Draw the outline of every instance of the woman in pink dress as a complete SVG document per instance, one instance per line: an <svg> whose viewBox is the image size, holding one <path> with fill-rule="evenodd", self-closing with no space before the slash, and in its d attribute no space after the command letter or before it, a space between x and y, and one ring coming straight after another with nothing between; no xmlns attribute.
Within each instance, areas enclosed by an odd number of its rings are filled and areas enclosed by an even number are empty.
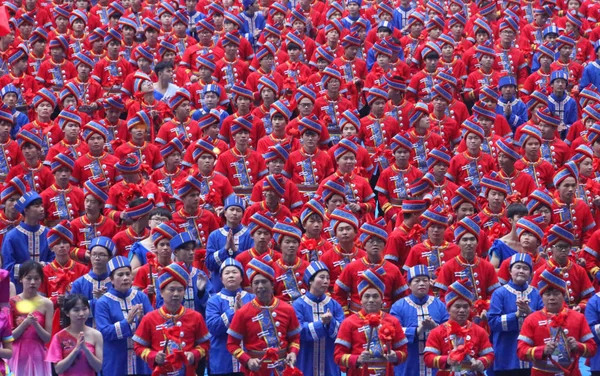
<svg viewBox="0 0 600 376"><path fill-rule="evenodd" d="M47 362L54 363L56 373L60 376L94 376L102 370L103 348L103 339L100 332L85 325L85 323L89 316L90 306L86 297L80 294L74 294L66 296L62 309L65 320L68 326L54 335L46 359Z"/></svg>
<svg viewBox="0 0 600 376"><path fill-rule="evenodd" d="M51 301L37 293L43 279L43 268L41 264L30 260L22 264L19 271L19 279L23 285L23 292L10 299L10 306L12 317L12 327L14 340L12 357L8 362L11 371L16 375L41 376L51 375L50 364L45 361L46 355L46 343L50 342L53 311L53 305Z"/></svg>

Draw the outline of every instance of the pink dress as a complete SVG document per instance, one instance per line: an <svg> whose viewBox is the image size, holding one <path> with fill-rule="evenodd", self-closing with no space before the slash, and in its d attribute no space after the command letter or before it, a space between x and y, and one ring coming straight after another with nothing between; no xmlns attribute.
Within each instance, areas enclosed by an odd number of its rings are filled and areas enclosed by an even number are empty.
<svg viewBox="0 0 600 376"><path fill-rule="evenodd" d="M73 350L77 343L77 338L75 337L65 329L64 329L56 333L54 337L53 337L47 354L46 361L50 363L57 363L66 358ZM67 371L58 376L94 376L97 374L89 364L84 354L80 353L76 360ZM87 347L95 356L95 346L86 342Z"/></svg>
<svg viewBox="0 0 600 376"><path fill-rule="evenodd" d="M8 362L10 369L15 375L44 376L51 375L51 369L50 364L45 361L46 355L46 349L45 345L37 334L34 326L30 325L17 340L13 341L13 353L12 357ZM21 314L16 308L16 303L23 299L19 296L15 296L10 299L10 305L12 317L12 328L13 330L27 318L27 314ZM33 313L42 327L45 327L45 315L35 310Z"/></svg>

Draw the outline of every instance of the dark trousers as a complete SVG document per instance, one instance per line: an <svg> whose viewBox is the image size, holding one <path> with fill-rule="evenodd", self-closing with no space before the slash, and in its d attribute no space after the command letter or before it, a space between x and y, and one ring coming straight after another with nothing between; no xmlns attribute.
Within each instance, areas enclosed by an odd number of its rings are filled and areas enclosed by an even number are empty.
<svg viewBox="0 0 600 376"><path fill-rule="evenodd" d="M497 376L530 376L531 374L531 370L529 369L518 369L514 370L494 371L494 375Z"/></svg>
<svg viewBox="0 0 600 376"><path fill-rule="evenodd" d="M600 371L592 371L591 374L593 376L600 376Z"/></svg>

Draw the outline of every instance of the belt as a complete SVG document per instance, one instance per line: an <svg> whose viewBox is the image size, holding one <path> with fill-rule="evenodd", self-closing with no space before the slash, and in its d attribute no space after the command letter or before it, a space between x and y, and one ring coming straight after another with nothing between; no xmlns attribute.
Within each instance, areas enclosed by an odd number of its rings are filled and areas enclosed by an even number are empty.
<svg viewBox="0 0 600 376"><path fill-rule="evenodd" d="M234 193L236 193L238 195L247 196L251 196L253 187L237 186L235 187L233 187Z"/></svg>
<svg viewBox="0 0 600 376"><path fill-rule="evenodd" d="M250 350L245 351L252 357L255 358L261 358L265 355L266 351ZM287 350L285 349L279 349L277 353L280 360L287 356Z"/></svg>
<svg viewBox="0 0 600 376"><path fill-rule="evenodd" d="M396 207L401 207L402 205L403 199L395 198L390 198L389 201L390 204Z"/></svg>
<svg viewBox="0 0 600 376"><path fill-rule="evenodd" d="M300 184L298 185L297 186L299 191L303 193L312 193L316 192L319 186L320 185L306 185Z"/></svg>

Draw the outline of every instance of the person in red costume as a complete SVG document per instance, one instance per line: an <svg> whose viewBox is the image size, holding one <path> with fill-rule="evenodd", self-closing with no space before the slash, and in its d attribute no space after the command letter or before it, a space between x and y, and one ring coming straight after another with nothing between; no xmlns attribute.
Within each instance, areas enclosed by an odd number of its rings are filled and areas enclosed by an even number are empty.
<svg viewBox="0 0 600 376"><path fill-rule="evenodd" d="M582 375L579 369L579 357L590 358L596 354L597 346L588 324L583 314L569 308L565 307L567 286L564 280L558 275L558 271L549 269L541 273L538 285L539 291L544 305L543 309L529 314L523 321L517 343L517 355L520 360L532 362L531 376L538 376L555 375L562 373L574 376Z"/></svg>
<svg viewBox="0 0 600 376"><path fill-rule="evenodd" d="M70 227L74 236L74 246L71 251L71 257L75 260L87 265L90 260L90 255L88 247L93 239L100 236L111 238L117 233L117 226L113 220L103 215L105 202L108 200L108 184L105 180L99 179L87 180L83 185L84 197L84 214L70 222Z"/></svg>
<svg viewBox="0 0 600 376"><path fill-rule="evenodd" d="M315 261L319 261L322 257L324 253L333 248L332 244L326 240L324 232L324 225L327 219L324 209L319 200L311 199L302 207L302 211L299 217L299 222L304 230L298 252L299 256L309 262Z"/></svg>
<svg viewBox="0 0 600 376"><path fill-rule="evenodd" d="M309 262L299 256L298 250L302 234L299 228L291 223L285 222L278 222L273 226L274 240L281 253L281 258L273 262L272 266L275 272L275 287L274 292L277 297L283 301L292 303L303 296L308 291L309 287L305 285L303 280L306 268L309 266Z"/></svg>
<svg viewBox="0 0 600 376"><path fill-rule="evenodd" d="M426 342L424 361L427 367L438 369L437 376L448 376L465 371L474 371L480 374L493 365L494 357L494 351L490 342L488 333L478 325L469 320L476 297L472 291L471 281L463 280L454 282L449 286L446 298L446 304L450 318L446 323L437 326L430 332ZM471 350L467 353L461 349L460 345Z"/></svg>
<svg viewBox="0 0 600 376"><path fill-rule="evenodd" d="M403 199L401 206L401 220L400 224L396 226L390 234L384 253L384 257L400 268L402 269L409 254L410 249L417 244L422 242L423 229L419 223L421 214L426 210L428 204L425 200Z"/></svg>
<svg viewBox="0 0 600 376"><path fill-rule="evenodd" d="M132 222L123 230L118 232L113 238L117 252L114 256L121 256L130 258L134 255L130 255L130 250L134 243L141 241L150 236L150 232L148 228L150 211L155 207L153 201L146 198L135 198L127 204L127 208L123 212L127 221Z"/></svg>
<svg viewBox="0 0 600 376"><path fill-rule="evenodd" d="M160 374L176 371L184 371L184 376L192 376L196 374L196 366L207 354L210 344L210 336L204 320L200 313L192 309L185 308L182 304L185 289L188 284L189 275L184 266L177 264L171 264L163 269L163 273L157 280L164 303L162 307L145 315L139 325L133 338L135 354L142 358L152 368ZM169 354L182 354L171 361ZM164 342L167 334L168 341Z"/></svg>
<svg viewBox="0 0 600 376"><path fill-rule="evenodd" d="M242 222L243 225L248 225L250 217L255 213L260 213L270 218L275 222L281 222L293 219L292 213L288 207L282 204L282 199L285 194L285 184L284 177L280 175L267 175L262 181L263 186L262 187L264 199L249 206L244 215Z"/></svg>
<svg viewBox="0 0 600 376"><path fill-rule="evenodd" d="M247 265L246 274L256 298L239 309L234 316L228 330L227 350L241 363L245 374L253 373L258 376L268 376L275 372L282 373L287 364L293 367L300 347L300 337L301 327L292 306L274 296L275 272L270 263L264 260L252 259Z"/></svg>
<svg viewBox="0 0 600 376"><path fill-rule="evenodd" d="M324 253L320 260L329 268L331 281L332 285L336 283L336 281L348 264L366 255L365 251L357 246L355 242L358 235L359 228L359 224L358 220L350 211L343 208L336 208L329 216L331 228L333 234L337 242L332 249Z"/></svg>
<svg viewBox="0 0 600 376"><path fill-rule="evenodd" d="M476 255L476 251L480 230L479 226L472 219L467 217L462 219L457 225L454 231L456 244L460 247L461 251L459 255L446 263L440 269L435 285L439 290L441 298L450 291L449 287L455 281L467 278L471 284L471 291L474 296L474 300L488 302L494 290L500 287L493 265ZM477 319L486 320L486 308L477 313Z"/></svg>
<svg viewBox="0 0 600 376"><path fill-rule="evenodd" d="M160 147L154 143L145 141L149 133L151 138L154 134L153 125L150 114L143 110L138 112L128 120L127 127L130 133L130 140L116 148L114 155L121 160L130 154L135 154L142 164L146 165L153 170L158 169L164 165L160 152Z"/></svg>
<svg viewBox="0 0 600 376"><path fill-rule="evenodd" d="M385 290L390 286L386 286L378 273L367 269L363 274L357 288L362 308L359 312L348 317L341 323L335 343L334 356L335 362L342 367L346 367L348 376L372 375L393 375L393 367L407 360L407 345L408 341L398 319L382 310Z"/></svg>
<svg viewBox="0 0 600 376"><path fill-rule="evenodd" d="M164 166L159 169L151 173L150 180L158 186L163 200L166 206L173 212L176 207L176 197L175 199L176 190L188 176L188 172L183 170L181 166L182 153L186 150L181 138L174 137L161 148L161 156L164 161Z"/></svg>
<svg viewBox="0 0 600 376"><path fill-rule="evenodd" d="M88 272L89 268L75 261L70 258L70 250L73 245L73 234L69 228L68 222L63 221L52 228L48 233L48 245L55 255L55 259L50 263L44 266L44 280L40 289L52 302L55 310L53 318L52 330L52 334L54 334L67 325L61 319L61 311L65 296L71 291L71 283Z"/></svg>
<svg viewBox="0 0 600 376"><path fill-rule="evenodd" d="M273 227L275 224L271 219L259 213L255 213L250 219L250 222L248 228L250 230L250 234L254 242L254 246L238 254L235 259L243 265L247 265L253 259L259 259L268 262L272 262L280 258L280 253L274 251L271 247L271 242L273 235ZM249 283L245 283L246 286Z"/></svg>
<svg viewBox="0 0 600 376"><path fill-rule="evenodd" d="M541 158L540 148L542 141L542 133L536 126L530 125L525 125L520 131L519 142L524 153L522 157L515 162L515 168L519 171L526 173L532 177L538 189L553 188L552 178L554 174L554 170L551 163Z"/></svg>
<svg viewBox="0 0 600 376"><path fill-rule="evenodd" d="M18 177L15 177L5 183L0 195L0 204L4 206L1 212L0 210L0 242L3 240L7 232L16 227L23 220L23 216L18 211L15 207L16 203L27 190L30 189L22 179Z"/></svg>
<svg viewBox="0 0 600 376"><path fill-rule="evenodd" d="M42 143L42 139L36 133L22 129L17 136L17 140L24 158L24 161L12 168L6 177L6 181L10 180L14 177L21 177L31 189L37 192L42 192L54 183L54 177L50 169L41 163Z"/></svg>
<svg viewBox="0 0 600 376"><path fill-rule="evenodd" d="M75 163L71 154L61 154L54 155L51 167L55 179L54 183L40 194L46 214L45 222L47 227L51 228L59 222L63 220L72 220L82 214L84 210L84 195L82 189L70 183L70 179Z"/></svg>
<svg viewBox="0 0 600 376"><path fill-rule="evenodd" d="M383 254L384 249L388 236L386 229L386 224L382 217L379 221L371 223L365 223L360 227L361 234L359 239L363 246L366 252L366 256L356 260L347 265L337 280L334 289L333 297L343 308L346 315L358 313L363 307L360 300L358 287L360 280L360 276L364 274L367 269L377 274L387 287L383 297L383 301L382 310L388 312L392 305L394 303L404 296L408 288L399 268L391 262L384 259Z"/></svg>
<svg viewBox="0 0 600 376"><path fill-rule="evenodd" d="M105 150L105 145L109 140L109 133L103 125L92 120L83 127L83 138L86 142L90 151L76 160L72 177L72 181L77 184L81 184L90 179L99 179L106 180L108 185L115 184L120 178L119 174L116 170L115 166L119 161L119 159Z"/></svg>
<svg viewBox="0 0 600 376"><path fill-rule="evenodd" d="M441 267L460 253L460 249L456 244L451 243L444 239L444 234L449 225L449 212L445 209L439 206L428 208L421 216L424 227L427 234L427 239L422 242L415 245L411 248L402 268L408 272L410 268L419 265L424 265L427 267L431 280L435 281Z"/></svg>

